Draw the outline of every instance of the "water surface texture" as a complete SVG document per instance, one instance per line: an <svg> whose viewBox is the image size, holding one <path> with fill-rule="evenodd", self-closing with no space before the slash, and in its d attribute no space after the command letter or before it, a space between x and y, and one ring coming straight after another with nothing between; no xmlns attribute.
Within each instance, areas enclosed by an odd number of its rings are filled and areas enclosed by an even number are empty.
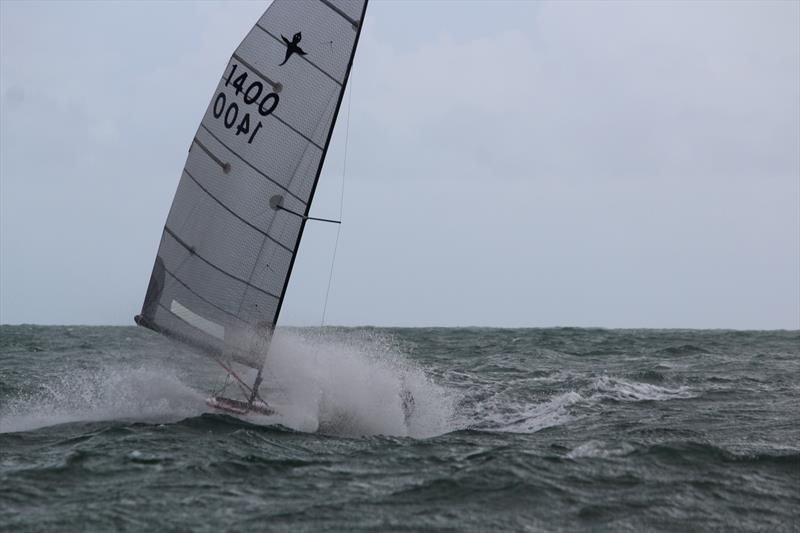
<svg viewBox="0 0 800 533"><path fill-rule="evenodd" d="M209 411L203 399L226 384L212 362L148 331L136 328L1 326L0 335L0 529L16 531L261 530L289 531L422 530L479 531L799 531L800 524L800 332L561 329L393 329L377 328L280 330L271 351L263 391L280 415L239 419ZM413 394L413 412L404 413L401 391ZM227 393L236 394L235 384L227 383Z"/></svg>

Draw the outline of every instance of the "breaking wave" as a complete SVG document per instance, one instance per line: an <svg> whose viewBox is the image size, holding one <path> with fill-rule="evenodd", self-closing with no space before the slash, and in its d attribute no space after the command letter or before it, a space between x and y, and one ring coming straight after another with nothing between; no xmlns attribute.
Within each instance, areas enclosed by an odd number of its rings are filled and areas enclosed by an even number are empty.
<svg viewBox="0 0 800 533"><path fill-rule="evenodd" d="M588 415L596 415L603 410L602 404L607 401L624 402L655 401L668 401L696 397L687 387L672 388L606 376L601 376L586 385L578 386L571 390L556 393L542 401L536 402L520 400L511 400L502 394L490 395L471 410L465 418L464 426L478 430L518 433L534 433L543 429L564 425ZM586 448L576 451L575 454L594 453L613 453L594 443L589 443Z"/></svg>
<svg viewBox="0 0 800 533"><path fill-rule="evenodd" d="M594 397L600 399L606 399L620 401L658 401L690 398L695 396L687 387L670 388L654 385L649 383L631 382L607 376L603 376L596 379L593 385L595 392Z"/></svg>
<svg viewBox="0 0 800 533"><path fill-rule="evenodd" d="M597 440L591 440L579 446L567 453L566 457L571 459L584 458L603 458L623 456L627 455L635 451L635 447L631 444L626 442L608 442Z"/></svg>
<svg viewBox="0 0 800 533"><path fill-rule="evenodd" d="M490 402L474 415L476 420L466 425L472 429L512 433L534 433L546 428L563 425L575 419L575 415L569 411L571 407L586 400L578 392L570 391L565 393L559 394L539 403L527 402Z"/></svg>

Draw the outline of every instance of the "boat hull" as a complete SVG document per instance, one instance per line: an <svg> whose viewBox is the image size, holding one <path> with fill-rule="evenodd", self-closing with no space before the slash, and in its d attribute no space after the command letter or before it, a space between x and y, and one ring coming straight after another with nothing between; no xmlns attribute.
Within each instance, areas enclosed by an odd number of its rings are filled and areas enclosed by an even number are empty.
<svg viewBox="0 0 800 533"><path fill-rule="evenodd" d="M219 396L213 396L206 399L206 404L215 409L232 414L239 415L253 414L268 415L273 415L277 413L264 402L257 400L252 403Z"/></svg>

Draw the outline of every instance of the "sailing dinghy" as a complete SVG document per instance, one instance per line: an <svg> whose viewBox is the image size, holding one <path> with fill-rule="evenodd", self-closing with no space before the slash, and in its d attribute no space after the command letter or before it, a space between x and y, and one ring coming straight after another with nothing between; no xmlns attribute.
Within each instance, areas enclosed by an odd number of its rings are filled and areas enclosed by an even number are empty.
<svg viewBox="0 0 800 533"><path fill-rule="evenodd" d="M232 55L194 137L163 232L141 313L135 317L136 323L193 346L213 358L239 385L241 399L213 395L206 401L211 407L235 414L275 413L259 393L266 356L279 316L306 222L313 219L309 212L347 84L366 9L367 0L274 0ZM257 371L251 384L235 371L234 363Z"/></svg>

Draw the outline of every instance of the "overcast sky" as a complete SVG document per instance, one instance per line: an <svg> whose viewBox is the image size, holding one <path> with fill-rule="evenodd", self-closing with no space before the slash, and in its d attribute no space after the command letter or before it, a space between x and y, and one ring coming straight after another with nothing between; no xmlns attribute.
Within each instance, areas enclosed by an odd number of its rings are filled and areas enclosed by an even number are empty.
<svg viewBox="0 0 800 533"><path fill-rule="evenodd" d="M346 129L349 120L343 220L326 323L349 325L688 327L697 328L800 328L800 2L445 2L373 1L369 6L352 79L311 214L338 218ZM0 323L129 324L141 307L160 236L193 135L230 54L267 6L267 2L1 2L0 10ZM335 225L310 223L307 229L280 321L284 325L319 325L336 233Z"/></svg>

